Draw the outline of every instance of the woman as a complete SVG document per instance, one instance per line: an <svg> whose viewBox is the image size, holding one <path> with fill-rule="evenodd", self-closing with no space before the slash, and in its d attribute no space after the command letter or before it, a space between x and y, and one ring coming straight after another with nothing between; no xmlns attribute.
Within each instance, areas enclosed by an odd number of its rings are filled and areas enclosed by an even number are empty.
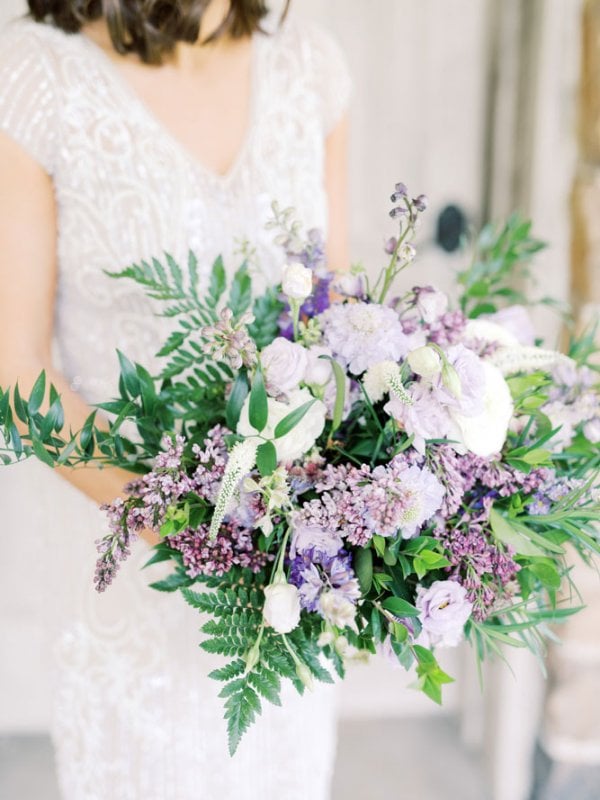
<svg viewBox="0 0 600 800"><path fill-rule="evenodd" d="M116 347L146 364L156 350L164 330L141 294L129 285L107 278L104 271L168 251L183 264L190 247L206 270L220 252L230 269L235 268L234 237L247 237L256 247L255 290L277 281L282 259L264 228L272 199L294 207L307 227L328 225L329 260L338 265L346 264L344 217L345 110L350 84L338 49L321 31L289 20L272 26L262 0L103 0L28 0L33 18L12 23L0 42L0 385L28 385L43 368L61 393L69 426L80 428L92 404L115 393ZM197 647L198 618L191 609L146 587L153 576L138 571L148 554L143 544L108 593L98 598L90 589L95 540L105 527L96 505L120 494L129 474L117 469L65 471L65 486L33 467L22 472L3 503L4 525L35 526L45 533L35 558L44 566L46 624L56 663L53 724L59 779L65 800L165 800L327 797L334 745L332 693L324 690L300 701L288 696L284 710L268 708L232 761L228 758L217 686L205 676L214 664Z"/></svg>

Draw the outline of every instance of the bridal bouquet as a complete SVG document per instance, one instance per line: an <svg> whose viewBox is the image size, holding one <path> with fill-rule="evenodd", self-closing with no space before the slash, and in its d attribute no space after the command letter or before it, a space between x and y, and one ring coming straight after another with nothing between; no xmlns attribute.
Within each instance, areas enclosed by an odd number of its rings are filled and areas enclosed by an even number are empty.
<svg viewBox="0 0 600 800"><path fill-rule="evenodd" d="M390 294L396 276L416 258L412 239L427 198L412 198L400 183L391 197L398 233L384 245L390 260L375 282L359 267L339 276L328 271L317 231L303 239L291 210L274 209L273 227L285 254L282 285L253 300L247 262L228 280L221 258L203 282L192 254L185 272L170 258L132 266L115 277L137 281L177 325L158 355L165 363L158 377L120 354L119 397L98 407L113 418L109 426L97 425L94 413L78 434L65 436L61 402L55 390L40 376L28 399L15 390L0 392L0 424L5 439L4 462L33 455L52 466L94 461L122 466L140 475L107 510L110 532L100 541L95 581L98 591L107 589L140 530L151 529L163 537L149 563L167 562L173 570L153 588L180 594L204 616L202 648L227 659L211 676L221 683L232 754L265 700L279 705L281 679L289 679L301 694L314 680L333 682L332 670L342 677L348 663L381 651L416 673L416 685L437 703L450 677L437 665L435 650L469 639L479 660L509 644L542 654L551 624L572 613L568 545L586 559L599 551L600 500L595 480L600 462L600 404L592 334L571 342L569 356L539 347L520 297L509 281L542 245L530 237L530 225L514 216L502 227L487 226L474 244L472 265L457 277L462 294L456 309L442 293L426 285L397 296ZM137 433L124 435L126 421Z"/></svg>

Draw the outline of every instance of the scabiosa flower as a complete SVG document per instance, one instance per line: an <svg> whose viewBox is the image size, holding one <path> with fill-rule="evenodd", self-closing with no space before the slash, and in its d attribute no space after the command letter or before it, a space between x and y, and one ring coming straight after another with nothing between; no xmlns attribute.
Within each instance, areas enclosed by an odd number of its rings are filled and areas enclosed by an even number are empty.
<svg viewBox="0 0 600 800"><path fill-rule="evenodd" d="M237 370L244 366L251 368L256 364L256 346L248 332L247 327L254 319L252 314L248 312L242 315L238 321L234 322L232 311L228 308L223 308L220 313L220 320L216 323L202 328L201 333L204 340L206 352L212 356L216 361L223 361L229 364L233 369Z"/></svg>
<svg viewBox="0 0 600 800"><path fill-rule="evenodd" d="M373 363L384 360L399 361L409 350L407 338L403 332L398 315L390 308L376 304L359 302L350 304L332 306L321 315L325 344L330 347L335 355L346 364L352 373L358 375L365 371Z"/></svg>

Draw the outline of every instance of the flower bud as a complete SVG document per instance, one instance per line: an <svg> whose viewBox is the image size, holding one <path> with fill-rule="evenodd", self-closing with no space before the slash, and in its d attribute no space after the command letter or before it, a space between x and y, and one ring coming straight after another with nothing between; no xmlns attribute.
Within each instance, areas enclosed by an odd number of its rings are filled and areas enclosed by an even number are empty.
<svg viewBox="0 0 600 800"><path fill-rule="evenodd" d="M291 263L286 265L283 271L282 284L282 290L288 297L295 300L302 301L311 295L313 288L313 274L311 270L299 263Z"/></svg>
<svg viewBox="0 0 600 800"><path fill-rule="evenodd" d="M246 665L246 672L249 673L256 667L259 662L260 658L260 637L250 649L246 655L245 659Z"/></svg>
<svg viewBox="0 0 600 800"><path fill-rule="evenodd" d="M296 665L296 673L298 677L304 685L304 686L310 690L313 690L314 684L313 676L309 668L303 662L298 662Z"/></svg>
<svg viewBox="0 0 600 800"><path fill-rule="evenodd" d="M459 399L462 397L462 385L458 374L455 368L447 362L442 366L442 381L444 385L452 395Z"/></svg>
<svg viewBox="0 0 600 800"><path fill-rule="evenodd" d="M414 205L418 211L422 212L425 211L428 206L428 199L426 195L422 194L413 199Z"/></svg>
<svg viewBox="0 0 600 800"><path fill-rule="evenodd" d="M264 619L277 633L284 634L291 632L298 625L300 618L300 596L297 588L286 581L285 577L281 576L281 578L265 588L265 604L263 610Z"/></svg>
<svg viewBox="0 0 600 800"><path fill-rule="evenodd" d="M426 346L422 346L408 353L407 360L413 373L429 380L438 375L441 369L441 360L439 355L433 348Z"/></svg>

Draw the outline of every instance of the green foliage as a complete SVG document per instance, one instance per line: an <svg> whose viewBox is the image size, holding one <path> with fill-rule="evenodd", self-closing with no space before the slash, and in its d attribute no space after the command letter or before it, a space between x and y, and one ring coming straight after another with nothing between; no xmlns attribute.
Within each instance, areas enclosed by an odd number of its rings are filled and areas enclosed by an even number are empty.
<svg viewBox="0 0 600 800"><path fill-rule="evenodd" d="M470 266L458 274L458 282L463 288L460 302L462 310L470 317L476 317L482 314L496 311L499 303L527 303L527 297L514 287L514 282L528 275L528 265L535 254L545 247L544 243L531 236L531 222L522 218L517 214L513 214L503 225L488 224L482 229L473 245L473 254Z"/></svg>
<svg viewBox="0 0 600 800"><path fill-rule="evenodd" d="M190 587L181 589L186 602L209 619L203 623L201 630L205 637L200 646L208 652L220 655L228 659L227 663L210 674L211 678L224 684L220 694L225 701L225 716L227 721L230 753L235 752L242 737L261 711L261 699L280 706L281 679L289 679L299 692L303 693L304 687L297 675L296 664L282 637L263 624L262 611L264 600L263 587L267 579L264 573L254 575L250 571L235 569L218 579L196 579L207 587L205 591L195 591ZM303 619L300 625L287 636L288 644L299 661L305 665L316 680L332 683L331 675L322 665L319 658L321 651L316 643L321 625L320 619L311 615ZM259 656L255 664L248 661L249 653L256 645L259 649Z"/></svg>
<svg viewBox="0 0 600 800"><path fill-rule="evenodd" d="M269 344L278 336L279 332L278 320L280 315L283 312L285 305L279 300L277 292L273 289L269 288L266 293L255 300L252 309L254 320L248 327L251 336L255 342L259 351Z"/></svg>

